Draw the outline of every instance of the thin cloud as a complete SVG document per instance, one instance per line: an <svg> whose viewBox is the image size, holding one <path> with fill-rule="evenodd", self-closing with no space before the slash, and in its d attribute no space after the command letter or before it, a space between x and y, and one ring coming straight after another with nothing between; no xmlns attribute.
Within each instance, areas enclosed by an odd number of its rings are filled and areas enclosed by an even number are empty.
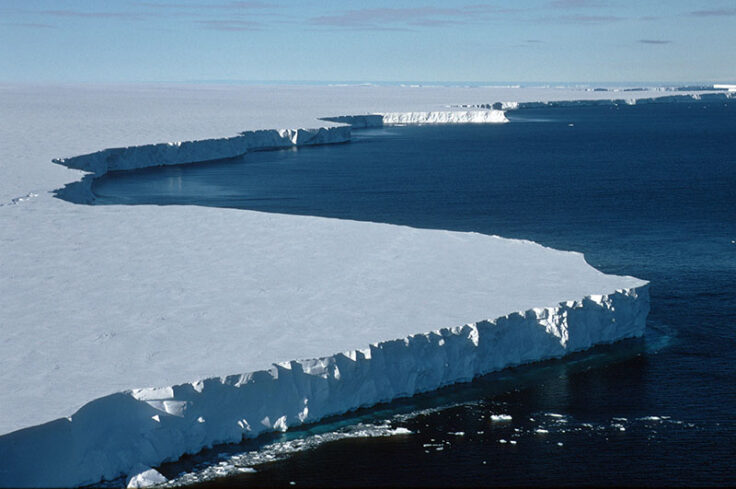
<svg viewBox="0 0 736 489"><path fill-rule="evenodd" d="M736 16L736 8L725 8L721 9L701 10L692 11L689 15L693 16L702 17L711 17L732 16Z"/></svg>
<svg viewBox="0 0 736 489"><path fill-rule="evenodd" d="M310 23L320 25L347 27L372 26L384 23L396 23L412 21L431 20L440 17L454 16L457 15L457 10L453 9L430 7L422 8L370 8L354 10L349 10L333 15L320 16L310 19Z"/></svg>
<svg viewBox="0 0 736 489"><path fill-rule="evenodd" d="M192 3L173 3L143 2L135 2L136 5L148 8L155 8L171 10L266 10L274 8L278 6L259 1L235 1L216 4Z"/></svg>
<svg viewBox="0 0 736 489"><path fill-rule="evenodd" d="M599 24L612 23L626 20L626 18L612 15L568 15L555 18L557 21L565 23L580 24Z"/></svg>
<svg viewBox="0 0 736 489"><path fill-rule="evenodd" d="M461 25L474 23L487 20L489 15L506 14L519 11L519 9L503 8L485 4L474 4L456 8L442 8L429 6L404 8L370 8L347 10L331 15L309 18L308 23L318 26L370 30L385 30L389 28L393 29L398 25L428 27L440 27L450 25Z"/></svg>
<svg viewBox="0 0 736 489"><path fill-rule="evenodd" d="M408 24L413 26L428 27L438 27L456 25L463 25L468 23L461 20L443 19L445 20L437 19L425 19L409 22Z"/></svg>
<svg viewBox="0 0 736 489"><path fill-rule="evenodd" d="M524 40L516 44L511 45L510 47L513 48L534 49L538 49L545 42L538 39L527 39L529 40Z"/></svg>
<svg viewBox="0 0 736 489"><path fill-rule="evenodd" d="M27 11L23 13L31 13L51 16L73 18L99 19L103 18L125 20L144 20L147 16L139 13L119 12L91 12L67 9L68 10L49 10Z"/></svg>
<svg viewBox="0 0 736 489"><path fill-rule="evenodd" d="M639 43L653 45L659 45L670 44L673 42L669 40L661 40L645 39L641 39L637 41Z"/></svg>
<svg viewBox="0 0 736 489"><path fill-rule="evenodd" d="M547 6L554 9L567 9L590 8L595 8L607 6L602 2L594 0L555 0L548 3Z"/></svg>
<svg viewBox="0 0 736 489"><path fill-rule="evenodd" d="M213 30L233 32L254 31L262 30L264 26L262 23L254 21L238 20L197 20L196 23L203 26L204 28Z"/></svg>
<svg viewBox="0 0 736 489"><path fill-rule="evenodd" d="M12 23L6 22L0 24L1 25L20 27L28 28L41 29L54 29L59 26L49 24L39 23Z"/></svg>

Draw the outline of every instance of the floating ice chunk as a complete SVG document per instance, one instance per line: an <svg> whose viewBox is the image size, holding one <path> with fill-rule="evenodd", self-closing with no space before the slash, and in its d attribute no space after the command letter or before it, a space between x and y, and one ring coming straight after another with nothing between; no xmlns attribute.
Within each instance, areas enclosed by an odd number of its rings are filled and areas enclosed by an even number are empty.
<svg viewBox="0 0 736 489"><path fill-rule="evenodd" d="M273 427L275 430L284 432L288 430L288 425L286 420L286 416L282 416L275 422Z"/></svg>
<svg viewBox="0 0 736 489"><path fill-rule="evenodd" d="M498 415L491 415L491 420L494 422L505 422L510 421L512 420L512 416L507 414L500 414Z"/></svg>
<svg viewBox="0 0 736 489"><path fill-rule="evenodd" d="M137 464L133 469L132 474L128 479L126 485L127 488L143 488L167 482L167 478L154 469L142 464Z"/></svg>
<svg viewBox="0 0 736 489"><path fill-rule="evenodd" d="M547 434L550 432L546 429L542 428L537 428L535 431L535 433L540 434Z"/></svg>

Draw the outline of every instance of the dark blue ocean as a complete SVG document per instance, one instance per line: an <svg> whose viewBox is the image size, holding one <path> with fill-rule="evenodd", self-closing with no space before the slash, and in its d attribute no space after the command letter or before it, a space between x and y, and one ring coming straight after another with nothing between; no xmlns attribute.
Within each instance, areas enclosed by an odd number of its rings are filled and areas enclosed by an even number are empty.
<svg viewBox="0 0 736 489"><path fill-rule="evenodd" d="M256 153L225 161L108 174L93 184L98 204L180 204L231 207L281 213L312 215L492 234L535 241L551 247L583 252L588 262L603 272L636 276L651 281L651 311L645 338L574 355L568 359L504 371L466 384L381 406L285 433L209 450L159 469L170 478L185 473L178 481L212 486L229 485L363 486L736 485L736 102L706 103L528 109L508 113L510 124L396 127L355 132L352 143ZM506 422L492 416L511 415Z"/></svg>

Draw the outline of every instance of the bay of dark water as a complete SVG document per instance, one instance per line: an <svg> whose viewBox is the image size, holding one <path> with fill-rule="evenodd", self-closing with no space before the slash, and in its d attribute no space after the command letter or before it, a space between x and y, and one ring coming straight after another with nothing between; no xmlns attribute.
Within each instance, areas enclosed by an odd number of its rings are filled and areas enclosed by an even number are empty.
<svg viewBox="0 0 736 489"><path fill-rule="evenodd" d="M582 251L590 264L607 273L632 275L651 281L651 311L645 338L561 360L497 373L470 383L367 410L283 434L206 451L160 468L170 478L181 471L196 475L179 481L218 485L374 486L603 485L736 485L736 102L529 109L509 113L510 124L400 127L355 132L353 143L256 153L232 160L107 174L93 184L98 204L190 204L332 217L493 234L536 241L553 248ZM493 421L493 415L510 414L511 421ZM254 467L257 472L238 474L238 467ZM409 429L412 434L397 434L396 427Z"/></svg>

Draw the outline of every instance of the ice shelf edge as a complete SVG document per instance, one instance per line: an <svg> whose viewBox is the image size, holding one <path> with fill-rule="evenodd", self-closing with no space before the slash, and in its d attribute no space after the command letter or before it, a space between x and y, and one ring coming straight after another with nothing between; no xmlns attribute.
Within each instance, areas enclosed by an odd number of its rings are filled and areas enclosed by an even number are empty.
<svg viewBox="0 0 736 489"><path fill-rule="evenodd" d="M586 296L583 300L562 302L553 307L535 308L494 319L373 344L366 348L319 358L274 364L271 369L197 381L168 387L139 389L116 393L89 402L71 416L0 436L0 487L77 486L113 479L129 473L138 464L154 466L219 443L232 443L267 432L281 430L391 400L433 390L508 367L560 357L598 345L643 335L649 307L648 284L607 294Z"/></svg>
<svg viewBox="0 0 736 489"><path fill-rule="evenodd" d="M569 107L639 105L681 103L726 101L736 98L736 92L729 92L671 95L641 98L614 98L559 100L522 102L512 101L478 104L465 104L453 106L457 108L474 109L490 109L504 111L551 107Z"/></svg>
<svg viewBox="0 0 736 489"><path fill-rule="evenodd" d="M350 142L352 128L382 127L386 125L407 124L508 123L502 110L481 109L422 112L396 112L380 114L326 117L319 120L341 123L337 126L291 129L272 129L245 131L235 136L191 141L161 143L106 149L87 154L51 160L57 164L90 173L87 178L71 183L55 193L65 199L80 203L89 203L95 199L91 189L92 180L109 172L161 166L186 164L238 157L253 151L326 144L334 144Z"/></svg>

